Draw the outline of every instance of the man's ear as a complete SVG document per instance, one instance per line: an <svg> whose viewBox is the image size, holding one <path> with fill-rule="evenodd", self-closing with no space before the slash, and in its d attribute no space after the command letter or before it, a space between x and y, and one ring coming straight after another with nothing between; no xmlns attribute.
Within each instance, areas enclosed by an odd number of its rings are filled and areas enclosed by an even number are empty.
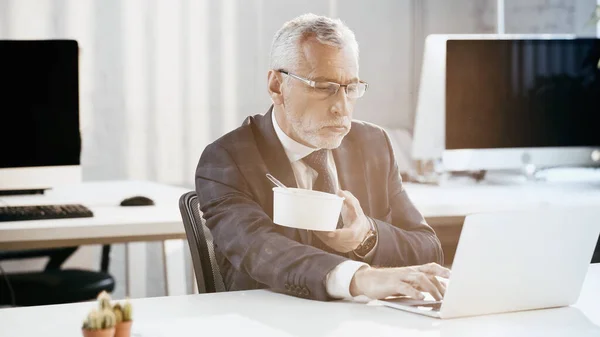
<svg viewBox="0 0 600 337"><path fill-rule="evenodd" d="M269 70L268 75L268 91L270 96L272 100L275 105L282 105L284 102L282 91L282 83L280 73L273 70Z"/></svg>

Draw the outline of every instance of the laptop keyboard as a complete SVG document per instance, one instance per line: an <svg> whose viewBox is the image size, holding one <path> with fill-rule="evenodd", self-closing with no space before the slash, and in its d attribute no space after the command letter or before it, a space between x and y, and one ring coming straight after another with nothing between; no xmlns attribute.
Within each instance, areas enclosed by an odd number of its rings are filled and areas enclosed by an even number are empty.
<svg viewBox="0 0 600 337"><path fill-rule="evenodd" d="M399 297L389 297L384 300L394 303L400 303L405 305L416 306L430 305L437 304L441 304L442 302L443 301L425 300L421 300L415 299L408 297L403 296Z"/></svg>
<svg viewBox="0 0 600 337"><path fill-rule="evenodd" d="M390 298L386 298L384 301L398 304L406 306L423 308L427 310L435 311L439 311L443 302L444 301L425 300L421 300L415 299L408 297L392 297Z"/></svg>

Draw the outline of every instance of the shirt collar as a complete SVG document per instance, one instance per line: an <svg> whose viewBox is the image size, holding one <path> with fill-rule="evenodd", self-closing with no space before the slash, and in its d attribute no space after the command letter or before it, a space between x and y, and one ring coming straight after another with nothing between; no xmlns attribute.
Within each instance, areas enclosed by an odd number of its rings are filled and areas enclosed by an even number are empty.
<svg viewBox="0 0 600 337"><path fill-rule="evenodd" d="M318 149L312 148L304 145L294 140L285 133L280 127L275 117L275 112L273 109L272 114L272 122L276 133L281 143L290 162L295 162L302 159Z"/></svg>

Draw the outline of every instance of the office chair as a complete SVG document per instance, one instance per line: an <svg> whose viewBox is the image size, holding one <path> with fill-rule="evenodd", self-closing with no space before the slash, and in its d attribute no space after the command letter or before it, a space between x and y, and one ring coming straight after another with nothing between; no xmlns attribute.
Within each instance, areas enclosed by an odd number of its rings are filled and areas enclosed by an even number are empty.
<svg viewBox="0 0 600 337"><path fill-rule="evenodd" d="M191 254L199 293L205 293L222 292L227 291L225 286L215 257L213 239L209 229L205 226L205 221L202 217L199 202L196 193L192 191L180 196L179 205Z"/></svg>
<svg viewBox="0 0 600 337"><path fill-rule="evenodd" d="M28 306L58 304L94 300L101 291L113 292L115 285L115 280L108 272L110 246L105 245L102 252L101 271L93 271L74 269L60 269L61 265L79 248L73 247L15 251L0 251L0 261L41 257L47 257L51 258L42 271L10 273L0 276L0 305Z"/></svg>

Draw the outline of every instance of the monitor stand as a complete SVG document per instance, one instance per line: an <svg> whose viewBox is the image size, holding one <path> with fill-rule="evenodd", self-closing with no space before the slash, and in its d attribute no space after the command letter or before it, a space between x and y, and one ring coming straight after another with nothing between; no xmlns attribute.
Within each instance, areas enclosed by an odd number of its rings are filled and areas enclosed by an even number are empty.
<svg viewBox="0 0 600 337"><path fill-rule="evenodd" d="M448 171L442 171L438 165L438 161L434 160L417 160L414 170L408 174L404 181L422 184L435 185L439 186L444 185L502 185L506 186L561 182L587 182L600 183L600 166L584 166L576 167L572 166L554 167L539 166L530 162L529 158L525 158L521 164L520 168L499 170Z"/></svg>
<svg viewBox="0 0 600 337"><path fill-rule="evenodd" d="M449 172L442 174L436 185L485 185L508 186L516 186L561 183L580 183L600 185L600 167L557 167L549 168L536 166L531 164L526 164L521 169L509 170L475 171L469 172Z"/></svg>
<svg viewBox="0 0 600 337"><path fill-rule="evenodd" d="M539 168L534 164L530 163L530 158L528 156L523 158L520 169L506 170L482 170L462 172L453 172L450 176L455 177L462 176L471 178L477 183L497 185L518 185L537 182L541 180L537 175Z"/></svg>
<svg viewBox="0 0 600 337"><path fill-rule="evenodd" d="M487 172L485 179L479 182L483 184L494 185L522 185L536 183L540 181L536 176L536 171L530 172L531 168L523 168L519 170L507 171L491 171Z"/></svg>
<svg viewBox="0 0 600 337"><path fill-rule="evenodd" d="M6 196L25 195L31 195L44 194L45 190L46 189L32 189L30 190L0 190L0 196Z"/></svg>
<svg viewBox="0 0 600 337"><path fill-rule="evenodd" d="M538 173L538 168L533 164L523 164L521 168L522 175L526 178L527 181L534 181L539 180L536 176L537 171Z"/></svg>
<svg viewBox="0 0 600 337"><path fill-rule="evenodd" d="M505 186L529 184L539 182L540 180L536 175L537 171L536 167L529 165L524 165L523 168L510 170L485 170L463 171L448 171L437 175L437 180L431 184L440 185L492 185Z"/></svg>

